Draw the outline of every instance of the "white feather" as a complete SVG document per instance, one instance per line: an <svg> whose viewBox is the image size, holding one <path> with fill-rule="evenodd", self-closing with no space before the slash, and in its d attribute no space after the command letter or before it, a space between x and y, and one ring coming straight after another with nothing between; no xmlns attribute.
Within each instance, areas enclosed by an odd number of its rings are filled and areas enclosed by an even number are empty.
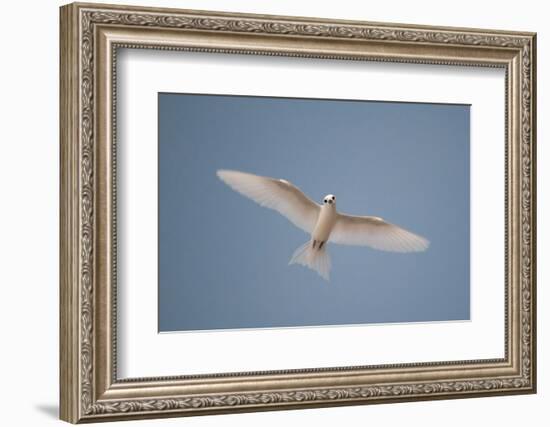
<svg viewBox="0 0 550 427"><path fill-rule="evenodd" d="M325 246L320 249L313 249L312 241L309 241L304 244L295 250L291 259L288 265L299 264L309 268L315 271L323 278L328 281L330 280L330 275L331 263L330 258Z"/></svg>
<svg viewBox="0 0 550 427"><path fill-rule="evenodd" d="M301 191L288 181L229 170L220 170L216 172L220 179L235 191L251 199L262 206L278 211L297 227L312 235L312 239L301 246L294 252L289 264L300 264L314 270L324 279L329 280L331 262L325 245L314 248L313 243L325 243L327 236L329 242L348 245L368 246L380 250L399 252L413 252L426 250L430 242L424 238L377 217L369 216L354 216L337 213L333 195L323 208L311 200Z"/></svg>
<svg viewBox="0 0 550 427"><path fill-rule="evenodd" d="M330 235L329 241L335 243L347 245L368 246L379 250L399 252L410 252L425 251L429 246L429 241L422 237L385 221L381 218L370 216L354 216L342 214L338 214L334 227Z"/></svg>
<svg viewBox="0 0 550 427"><path fill-rule="evenodd" d="M216 173L221 180L234 190L251 199L262 206L278 211L296 226L308 233L312 232L316 224L319 213L320 206L310 199L296 187L288 181L255 175L238 171L226 170L220 170Z"/></svg>

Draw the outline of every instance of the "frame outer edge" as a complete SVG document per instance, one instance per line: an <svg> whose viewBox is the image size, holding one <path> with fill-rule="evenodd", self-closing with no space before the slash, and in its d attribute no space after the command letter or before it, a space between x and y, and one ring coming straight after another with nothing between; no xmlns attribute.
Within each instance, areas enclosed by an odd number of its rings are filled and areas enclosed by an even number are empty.
<svg viewBox="0 0 550 427"><path fill-rule="evenodd" d="M182 12L199 17L203 16L207 18L251 18L268 21L277 20L306 24L310 23L349 26L359 25L360 26L369 25L378 27L397 28L413 30L464 32L483 34L528 37L532 37L537 33L528 31L507 30L492 28L483 28L456 26L442 26L430 24L417 24L389 21L372 21L359 18L355 19L343 18L337 19L300 15L296 16L282 14L242 12L174 7L152 6L107 3L99 2L77 1L71 4L83 9L92 9L108 11L119 11L123 10L129 13L144 13L177 14Z"/></svg>
<svg viewBox="0 0 550 427"><path fill-rule="evenodd" d="M60 301L59 340L60 351L59 358L60 400L59 419L75 424L79 419L79 323L79 282L78 278L79 264L79 251L74 249L79 247L78 167L79 160L78 149L78 122L79 118L78 105L78 29L77 8L73 5L60 6L59 14L60 26L59 46L60 50L59 76L59 88L60 115L59 119L60 149L60 225L60 264L59 303Z"/></svg>
<svg viewBox="0 0 550 427"><path fill-rule="evenodd" d="M537 33L532 33L530 44L531 50L531 73L530 77L531 89L531 101L530 105L531 125L531 224L532 233L531 238L531 339L531 384L532 392L536 395L538 382L537 373L537 270L537 166L537 63Z"/></svg>
<svg viewBox="0 0 550 427"><path fill-rule="evenodd" d="M94 37L84 31L91 21L87 19L81 21L81 12L88 7L93 11L140 12L192 13L197 21L181 27L211 31L226 31L249 34L256 31L254 24L242 29L229 22L227 28L216 26L229 17L241 17L261 26L261 32L283 34L285 30L262 20L281 19L296 37L323 37L327 39L364 38L361 28L346 28L352 23L341 21L319 21L315 18L267 17L245 14L228 14L206 11L193 11L77 3L61 7L60 54L60 138L61 176L60 219L60 418L71 423L254 411L420 400L430 400L504 394L522 394L536 392L536 316L535 309L536 263L536 205L535 153L536 135L536 81L536 34L468 29L457 42L453 33L460 28L419 27L407 26L398 29L397 40L418 41L425 45L483 45L523 50L529 71L524 111L531 116L522 123L524 131L531 133L524 146L531 151L521 159L529 163L522 171L529 180L525 187L529 190L527 214L524 218L530 228L528 247L525 252L527 259L527 281L524 302L529 315L524 317L526 330L522 357L528 362L521 378L511 379L501 386L496 382L480 380L459 382L472 387L470 391L454 389L454 384L421 384L422 390L418 391L415 384L397 384L397 396L391 388L380 387L374 395L364 395L357 389L296 390L279 392L271 391L261 394L241 393L229 395L193 396L185 399L97 400L94 358L97 343L90 316L95 315L97 293L93 292L97 278L89 269L95 265L95 244L88 239L96 239L97 224L94 220L94 207L97 202L95 184L96 163L94 125L95 107L89 112L89 103L94 104L96 92L94 77L97 71L88 69L88 59L94 68ZM345 25L345 33L334 33L333 23ZM108 12L102 20L111 24L112 15ZM150 25L146 18L142 23L131 21L130 25ZM426 38L422 34L426 30L433 33ZM358 26L379 24L358 22ZM380 24L391 30L394 24ZM309 28L319 33L311 34ZM386 38L375 36L378 41Z"/></svg>

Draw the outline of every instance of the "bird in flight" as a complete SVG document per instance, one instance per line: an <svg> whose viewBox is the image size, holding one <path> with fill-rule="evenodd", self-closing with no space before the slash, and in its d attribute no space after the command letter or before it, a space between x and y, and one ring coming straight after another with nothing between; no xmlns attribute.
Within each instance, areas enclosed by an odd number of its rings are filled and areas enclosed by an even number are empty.
<svg viewBox="0 0 550 427"><path fill-rule="evenodd" d="M321 205L316 203L309 198L298 188L288 181L281 179L276 179L233 170L218 170L217 175L223 182L237 192L251 199L260 205L277 211L297 227L310 234L311 239L297 249L288 264L300 264L315 271L326 280L330 280L331 261L327 251L327 242L346 245L368 246L378 250L398 252L412 252L425 251L429 245L428 240L404 229L387 222L381 218L372 216L356 216L339 213L336 209L336 197L331 194L325 196Z"/></svg>

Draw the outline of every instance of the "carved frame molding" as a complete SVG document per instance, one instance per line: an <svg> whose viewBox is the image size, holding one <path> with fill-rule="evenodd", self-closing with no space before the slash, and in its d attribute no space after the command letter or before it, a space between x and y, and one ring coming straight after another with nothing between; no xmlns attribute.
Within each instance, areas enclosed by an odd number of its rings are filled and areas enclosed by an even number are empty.
<svg viewBox="0 0 550 427"><path fill-rule="evenodd" d="M61 236L61 357L61 419L76 422L337 405L478 396L505 393L532 393L536 390L535 289L535 196L535 33L525 33L298 18L85 4L73 4L61 7ZM506 186L506 338L504 359L431 363L373 367L354 367L165 378L145 378L126 381L116 379L116 142L116 50L121 47L293 56L339 59L504 67L507 73ZM197 384L209 386L208 391L193 389ZM266 386L265 377L274 379Z"/></svg>

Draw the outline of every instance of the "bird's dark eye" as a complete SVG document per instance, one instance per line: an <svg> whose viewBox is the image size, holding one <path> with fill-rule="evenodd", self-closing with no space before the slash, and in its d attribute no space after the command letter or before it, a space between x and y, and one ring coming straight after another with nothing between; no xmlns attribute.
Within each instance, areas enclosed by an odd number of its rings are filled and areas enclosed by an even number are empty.
<svg viewBox="0 0 550 427"><path fill-rule="evenodd" d="M335 199L334 195L332 198L333 202Z"/></svg>
<svg viewBox="0 0 550 427"><path fill-rule="evenodd" d="M327 203L327 200L325 198L324 203Z"/></svg>

